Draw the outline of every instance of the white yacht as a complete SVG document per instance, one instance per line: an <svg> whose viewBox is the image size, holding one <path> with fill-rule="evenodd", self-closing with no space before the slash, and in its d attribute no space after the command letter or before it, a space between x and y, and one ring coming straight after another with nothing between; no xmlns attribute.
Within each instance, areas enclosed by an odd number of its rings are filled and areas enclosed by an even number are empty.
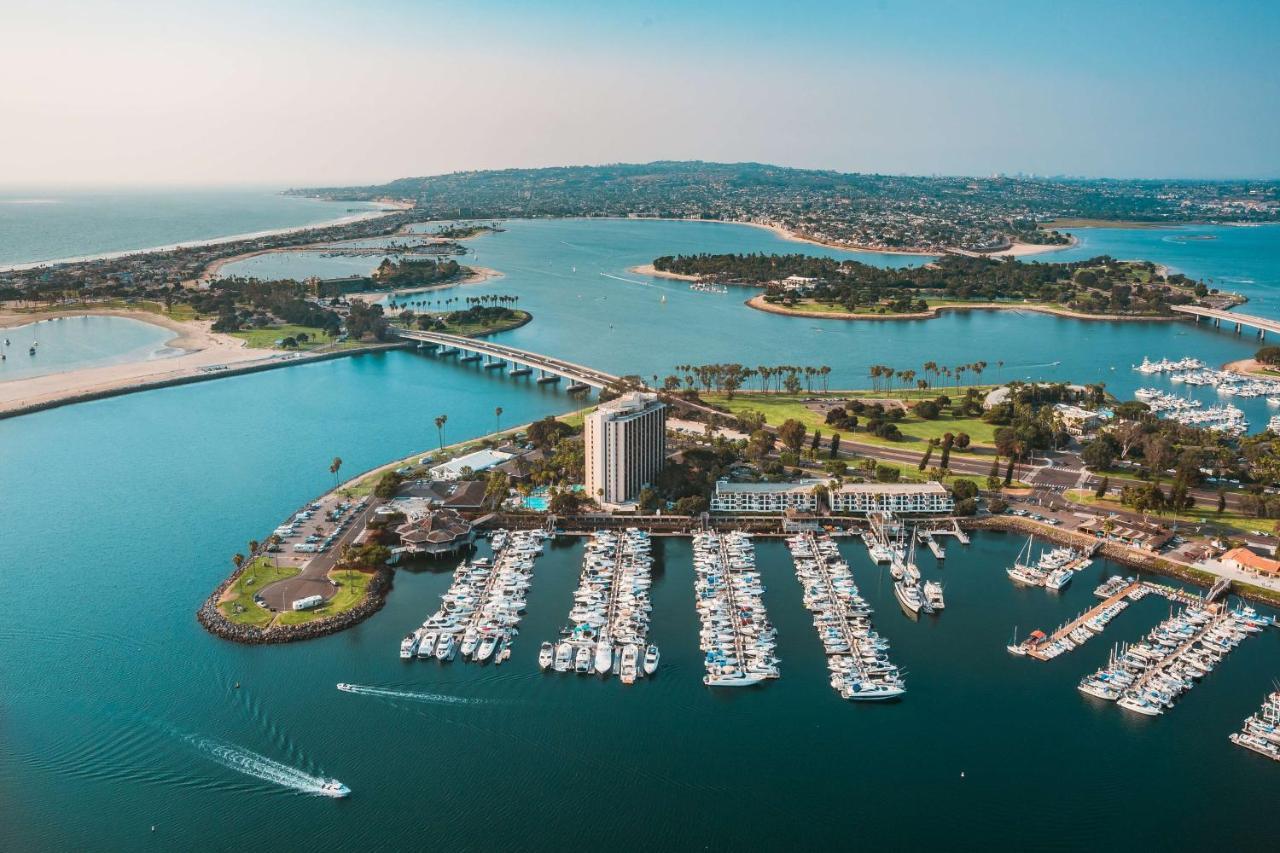
<svg viewBox="0 0 1280 853"><path fill-rule="evenodd" d="M633 684L637 676L637 670L638 650L636 644L628 644L623 649L621 659L620 677L623 684Z"/></svg>
<svg viewBox="0 0 1280 853"><path fill-rule="evenodd" d="M945 608L945 603L942 585L935 581L931 580L925 582L923 589L925 599L930 606L935 610L940 610Z"/></svg>
<svg viewBox="0 0 1280 853"><path fill-rule="evenodd" d="M438 639L435 653L437 660L442 661L452 659L456 650L454 635L450 634L445 634Z"/></svg>
<svg viewBox="0 0 1280 853"><path fill-rule="evenodd" d="M417 647L418 640L417 636L413 634L408 634L402 641L400 647L400 658L403 660L411 659L414 655Z"/></svg>
<svg viewBox="0 0 1280 853"><path fill-rule="evenodd" d="M1074 575L1074 570L1065 566L1051 570L1044 582L1044 586L1048 589L1058 591L1066 587L1070 582Z"/></svg>
<svg viewBox="0 0 1280 853"><path fill-rule="evenodd" d="M424 634L418 644L417 655L418 659L424 659L432 657L436 648L438 638L438 634L434 632L429 632Z"/></svg>
<svg viewBox="0 0 1280 853"><path fill-rule="evenodd" d="M659 651L657 645L649 645L646 651L643 662L643 670L646 675L651 675L656 671L659 661Z"/></svg>
<svg viewBox="0 0 1280 853"><path fill-rule="evenodd" d="M549 642L542 642L540 649L538 661L540 669L545 671L553 665L555 656L553 644Z"/></svg>
<svg viewBox="0 0 1280 853"><path fill-rule="evenodd" d="M924 603L919 586L912 582L902 580L894 583L894 593L902 607L914 614L919 613Z"/></svg>

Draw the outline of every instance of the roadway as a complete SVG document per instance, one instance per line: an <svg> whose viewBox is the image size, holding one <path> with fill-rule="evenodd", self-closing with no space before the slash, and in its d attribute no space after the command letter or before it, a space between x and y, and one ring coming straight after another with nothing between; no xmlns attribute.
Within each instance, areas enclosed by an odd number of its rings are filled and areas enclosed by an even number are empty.
<svg viewBox="0 0 1280 853"><path fill-rule="evenodd" d="M391 331L401 338L456 348L461 351L485 355L497 360L510 362L558 376L601 390L620 381L620 377L582 365L489 341L437 332L410 330L393 327Z"/></svg>

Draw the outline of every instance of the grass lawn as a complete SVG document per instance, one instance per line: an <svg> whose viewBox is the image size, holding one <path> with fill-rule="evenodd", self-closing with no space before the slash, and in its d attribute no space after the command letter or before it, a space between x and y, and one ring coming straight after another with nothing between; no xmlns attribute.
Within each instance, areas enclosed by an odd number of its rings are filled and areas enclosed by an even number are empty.
<svg viewBox="0 0 1280 853"><path fill-rule="evenodd" d="M478 323L470 323L456 324L446 323L442 332L462 336L470 336L481 334L495 333L517 327L529 321L530 315L527 311L515 310L516 316L506 321L485 325Z"/></svg>
<svg viewBox="0 0 1280 853"><path fill-rule="evenodd" d="M330 572L328 576L339 584L337 593L326 603L310 610L281 612L277 617L278 625L299 625L341 613L351 609L364 599L373 574L354 570L337 569Z"/></svg>
<svg viewBox="0 0 1280 853"><path fill-rule="evenodd" d="M256 348L273 349L278 348L275 341L290 337L295 337L300 333L306 333L311 339L297 348L301 350L307 350L333 343L333 339L321 329L295 325L282 325L232 332L231 334L246 341L249 347Z"/></svg>
<svg viewBox="0 0 1280 853"><path fill-rule="evenodd" d="M257 557L240 576L230 590L232 597L220 604L220 608L225 616L231 621L240 624L264 626L271 622L273 614L256 604L253 599L254 594L269 584L298 574L300 570L295 567L276 567L271 560L265 557Z"/></svg>
<svg viewBox="0 0 1280 853"><path fill-rule="evenodd" d="M1205 532L1221 531L1224 535L1233 536L1248 535L1257 530L1269 533L1277 529L1275 520L1261 519L1236 513L1229 510L1220 514L1216 512L1216 506L1194 507L1189 511L1177 514L1166 513L1160 514L1150 513L1151 517L1166 524L1176 523L1181 526L1203 527ZM1133 512L1132 508L1125 507L1115 500L1097 498L1093 492L1085 490L1070 490L1065 494L1069 499L1104 511Z"/></svg>
<svg viewBox="0 0 1280 853"><path fill-rule="evenodd" d="M996 427L976 418L954 418L945 413L935 420L925 420L910 414L896 423L905 438L896 441L876 437L860 429L851 433L826 425L821 416L803 404L806 399L824 396L833 399L848 399L851 394L737 394L731 402L725 394L702 394L703 401L737 414L752 410L764 413L768 424L776 427L788 419L798 420L808 428L810 436L815 429L821 430L825 440L834 432L841 432L842 439L922 451L930 438L939 438L948 431L954 434L965 432L969 434L973 446L988 448L993 446ZM931 399L944 392L932 390L926 396ZM886 397L890 395L865 392L865 396ZM952 454L969 452L953 448ZM866 421L860 416L860 424Z"/></svg>

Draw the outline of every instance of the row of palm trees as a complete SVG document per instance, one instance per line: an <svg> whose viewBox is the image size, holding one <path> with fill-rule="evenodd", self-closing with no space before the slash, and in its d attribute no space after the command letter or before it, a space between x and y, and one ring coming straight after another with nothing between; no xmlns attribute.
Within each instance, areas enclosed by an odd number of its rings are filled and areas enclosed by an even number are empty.
<svg viewBox="0 0 1280 853"><path fill-rule="evenodd" d="M393 310L398 310L406 308L422 309L437 306L437 310L453 310L452 306L459 302L459 297L452 296L447 298L431 299L394 299L388 303L388 309ZM512 305L519 301L519 296L502 294L485 294L485 295L465 297L462 301L468 306L491 305L500 305L507 306Z"/></svg>
<svg viewBox="0 0 1280 853"><path fill-rule="evenodd" d="M764 394L772 391L792 393L799 393L802 387L801 380L803 376L803 387L812 393L816 382L820 382L821 390L825 392L828 386L828 378L832 370L830 366L764 365L750 368L738 363L696 365L684 364L675 366L676 373L665 378L664 387L672 391L680 389L682 374L684 386L691 389L700 384L705 392L724 391L731 394L753 378L759 380L760 389Z"/></svg>
<svg viewBox="0 0 1280 853"><path fill-rule="evenodd" d="M954 380L955 387L959 388L966 373L971 374L975 384L979 382L981 375L989 366L987 361L980 361L952 366L939 365L936 361L928 361L923 364L920 373L913 369L899 370L890 365L871 365L868 370L873 390L893 393L896 382L901 384L904 390L913 387L923 391L938 386L944 377ZM1004 361L996 361L997 369L1003 369Z"/></svg>

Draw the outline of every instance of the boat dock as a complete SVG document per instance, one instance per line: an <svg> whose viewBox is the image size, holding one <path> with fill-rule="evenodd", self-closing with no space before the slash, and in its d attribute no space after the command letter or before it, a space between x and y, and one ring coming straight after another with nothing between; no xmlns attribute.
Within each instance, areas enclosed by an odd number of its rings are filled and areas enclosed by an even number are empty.
<svg viewBox="0 0 1280 853"><path fill-rule="evenodd" d="M571 624L562 630L562 638L556 643L543 643L539 663L543 670L603 675L618 674L626 685L653 670L647 664L656 667L656 648L646 650L645 643L651 607L649 596L651 564L649 535L635 528L624 531L595 531L585 549L579 585L574 594L574 606L569 615Z"/></svg>
<svg viewBox="0 0 1280 853"><path fill-rule="evenodd" d="M483 662L492 658L496 665L510 658L512 642L526 604L525 595L531 583L533 562L542 551L543 534L539 531L496 531L494 538L494 557L463 561L455 570L453 582L441 598L441 608L402 641L400 651L401 659L434 657L441 662L452 660L460 651L464 659Z"/></svg>
<svg viewBox="0 0 1280 853"><path fill-rule="evenodd" d="M829 536L811 530L787 539L797 577L804 589L804 604L813 614L814 624L826 652L831 686L842 698L855 701L896 699L906 691L899 671L887 658L888 641L872 631L870 621L871 607L859 593L848 565L841 556L837 545Z"/></svg>
<svg viewBox="0 0 1280 853"><path fill-rule="evenodd" d="M937 540L933 531L921 529L917 529L917 539L925 544L936 559L940 560L944 560L946 555L944 547Z"/></svg>
<svg viewBox="0 0 1280 853"><path fill-rule="evenodd" d="M707 531L694 536L694 551L696 604L701 622L700 643L707 672L702 681L709 687L748 686L779 676L774 629L767 616L762 599L763 587L755 567L754 549L747 534L732 532L723 534Z"/></svg>
<svg viewBox="0 0 1280 853"><path fill-rule="evenodd" d="M1134 581L1048 635L1041 642L1033 644L1029 640L1024 642L1026 656L1042 661L1047 661L1066 651L1074 650L1082 641L1097 632L1089 628L1089 623L1098 624L1095 620L1108 614L1113 618L1120 604L1127 606L1128 599L1144 587L1144 582ZM1073 634L1082 639L1078 641L1072 638Z"/></svg>

